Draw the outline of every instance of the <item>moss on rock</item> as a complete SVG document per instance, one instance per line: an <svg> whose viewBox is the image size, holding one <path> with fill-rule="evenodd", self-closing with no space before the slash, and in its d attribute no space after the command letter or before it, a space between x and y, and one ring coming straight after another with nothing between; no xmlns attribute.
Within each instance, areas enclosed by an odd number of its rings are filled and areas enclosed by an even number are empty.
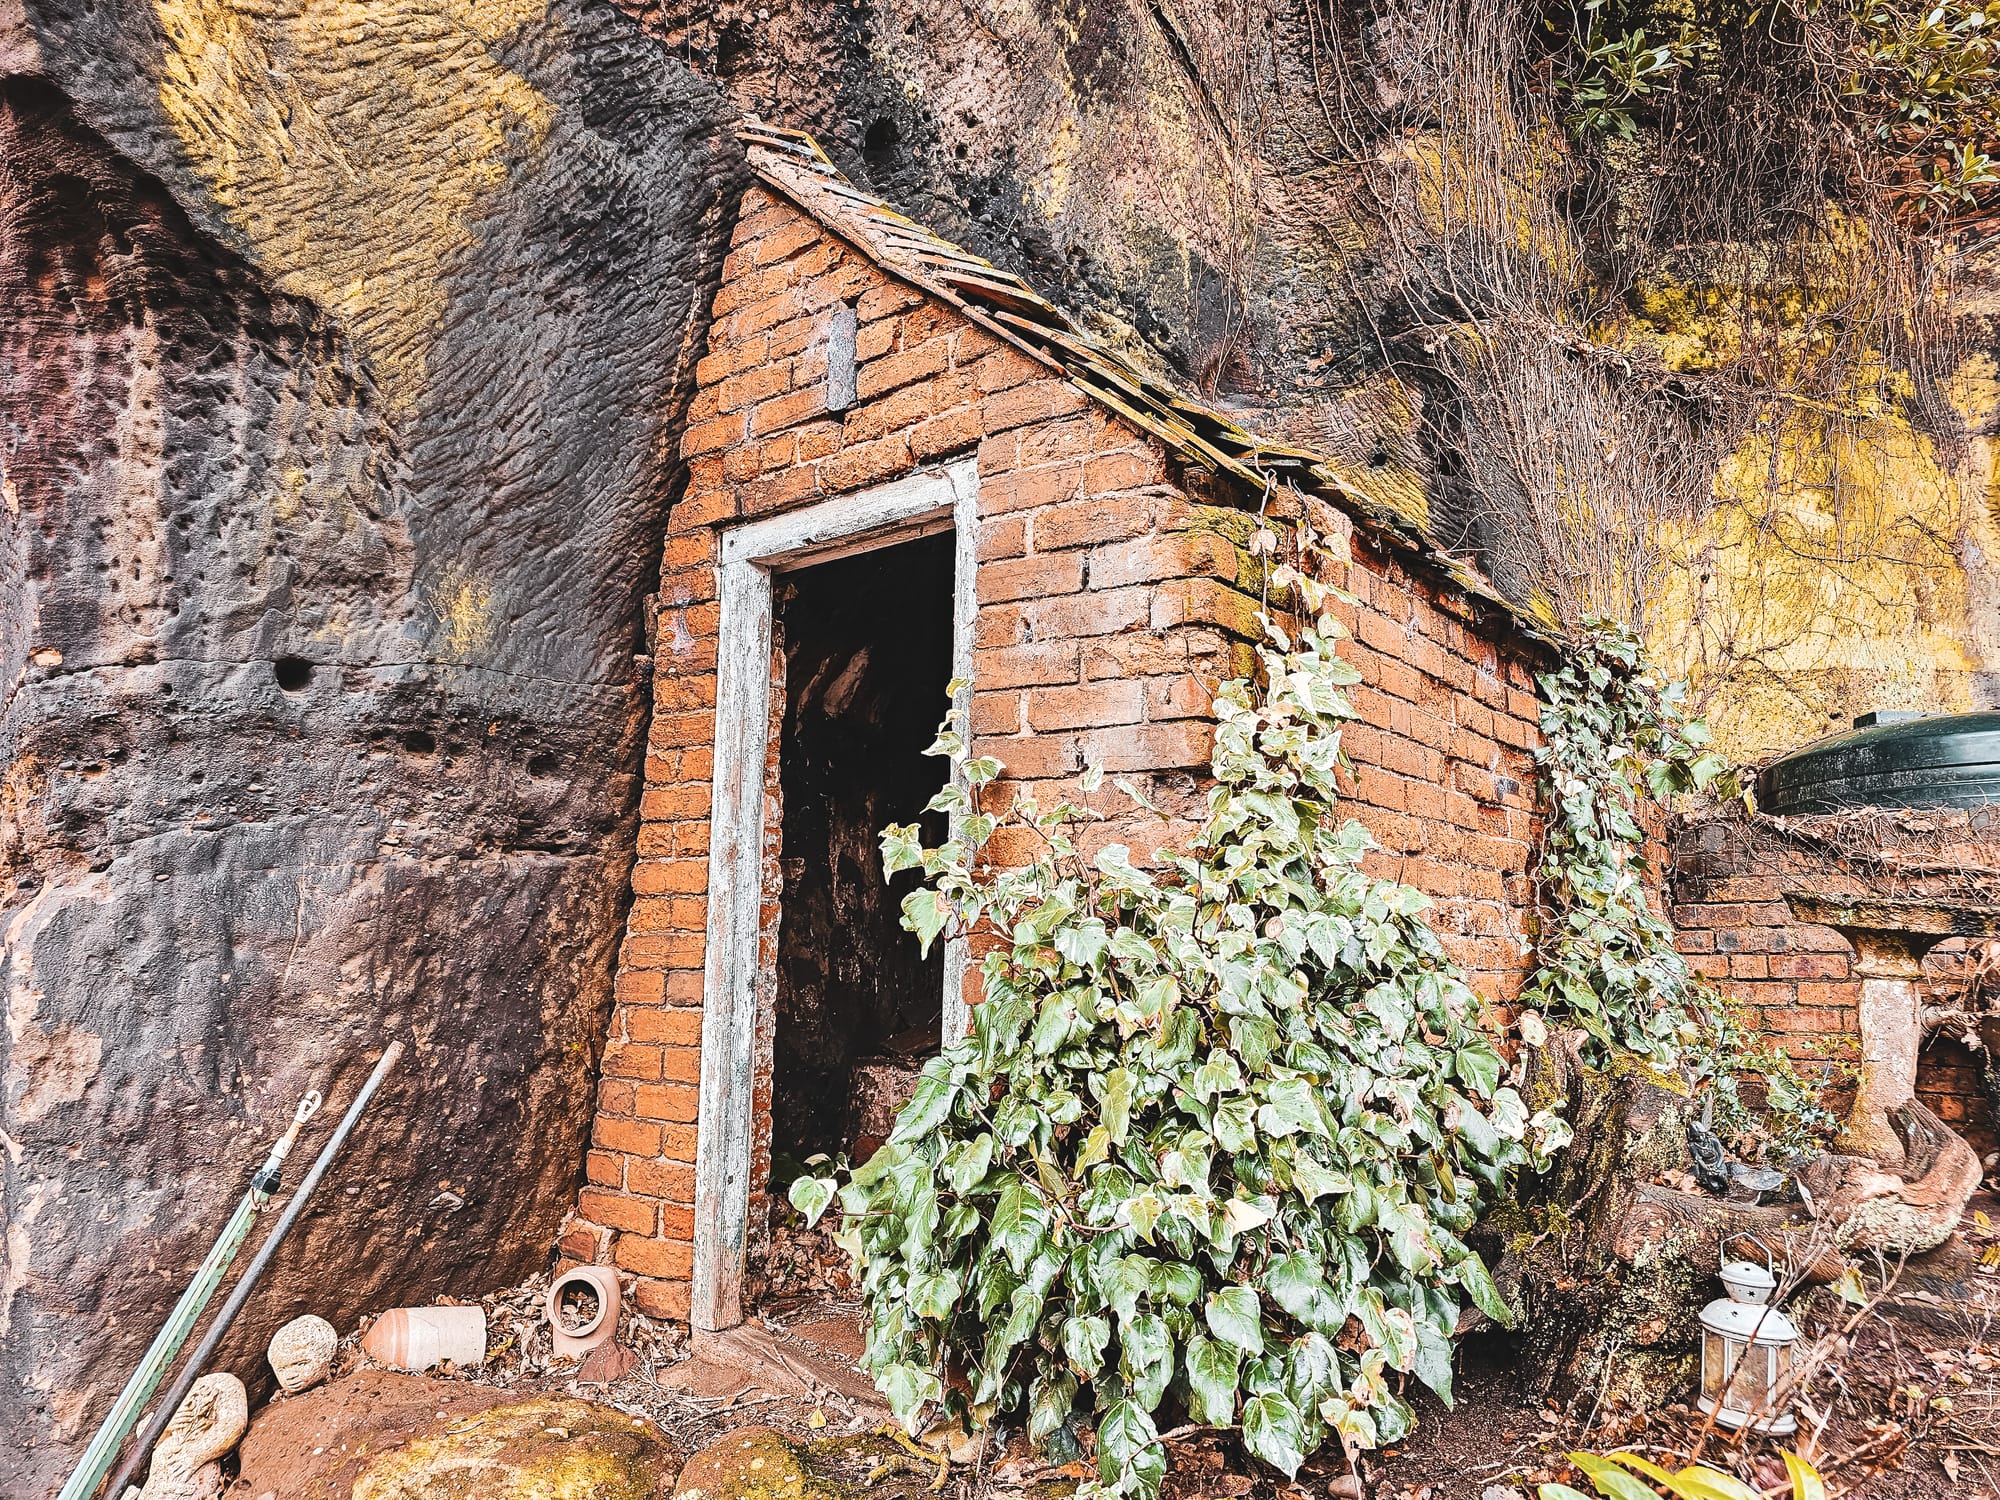
<svg viewBox="0 0 2000 1500"><path fill-rule="evenodd" d="M597 1403L561 1397L545 1397L492 1408L419 1435L371 1464L354 1483L352 1500L657 1500L668 1493L677 1462L674 1453L653 1424ZM796 1488L783 1500L800 1500Z"/></svg>

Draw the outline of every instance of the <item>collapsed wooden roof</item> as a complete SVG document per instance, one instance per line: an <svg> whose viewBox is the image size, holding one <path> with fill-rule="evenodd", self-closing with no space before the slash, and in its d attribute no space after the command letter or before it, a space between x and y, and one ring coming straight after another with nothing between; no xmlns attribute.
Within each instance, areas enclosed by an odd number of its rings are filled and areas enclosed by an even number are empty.
<svg viewBox="0 0 2000 1500"><path fill-rule="evenodd" d="M1546 638L1543 624L1499 594L1479 570L1436 545L1419 516L1356 487L1319 452L1258 437L1221 412L1141 369L1085 331L1018 277L942 238L846 179L810 135L751 120L738 129L751 167L760 180L856 249L886 273L916 286L1059 374L1088 396L1160 441L1184 460L1235 483L1250 506L1280 487L1293 487L1337 505L1363 531L1397 551L1418 556L1464 592L1512 615L1529 633Z"/></svg>

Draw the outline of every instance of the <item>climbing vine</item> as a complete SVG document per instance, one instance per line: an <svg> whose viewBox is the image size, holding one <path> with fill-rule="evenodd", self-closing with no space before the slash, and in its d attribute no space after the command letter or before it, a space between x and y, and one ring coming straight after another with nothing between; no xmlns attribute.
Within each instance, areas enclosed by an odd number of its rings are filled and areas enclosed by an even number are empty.
<svg viewBox="0 0 2000 1500"><path fill-rule="evenodd" d="M1672 928L1653 908L1646 889L1642 797L1663 803L1679 793L1718 786L1730 775L1727 760L1709 748L1706 726L1686 715L1684 684L1663 684L1649 668L1637 640L1621 627L1598 620L1574 634L1558 670L1540 675L1542 745L1535 755L1546 821L1538 869L1541 921L1538 969L1522 993L1524 1035L1533 1042L1545 1019L1581 1028L1601 1057L1621 1048L1670 1069L1696 1035L1704 988L1675 948Z"/></svg>
<svg viewBox="0 0 2000 1500"><path fill-rule="evenodd" d="M1581 134L1633 138L1642 125L1671 118L1686 94L1726 78L1737 90L1742 111L1789 111L1799 118L1837 122L1854 140L1853 172L1913 216L1934 225L1991 210L2000 176L2000 54L1993 33L2000 7L1981 0L1706 0L1665 6L1656 0L1566 0L1543 10L1542 25L1553 56L1554 88L1566 105L1566 122ZM1745 89L1740 56L1759 52L1778 68L1762 89ZM1780 75L1789 81L1775 93L1770 86Z"/></svg>
<svg viewBox="0 0 2000 1500"><path fill-rule="evenodd" d="M958 773L932 806L958 815L958 837L925 849L913 824L884 832L885 869L923 868L928 883L905 899L906 924L926 945L953 931L992 940L971 1035L929 1063L889 1142L841 1186L831 1174L798 1179L791 1200L811 1218L840 1198L840 1242L855 1256L870 1317L865 1364L912 1431L939 1404L974 1422L1013 1413L1044 1448L1071 1452L1094 1429L1100 1494L1154 1496L1166 1467L1160 1430L1183 1420L1239 1428L1247 1450L1290 1474L1330 1439L1352 1451L1400 1439L1413 1420L1394 1377L1405 1371L1449 1401L1452 1335L1467 1301L1504 1323L1511 1315L1465 1236L1513 1168L1545 1162L1568 1138L1561 1119L1528 1115L1480 1021L1480 1005L1422 918L1425 895L1362 869L1371 838L1337 809L1335 774L1355 669L1338 656L1326 589L1287 565L1272 575L1317 620L1294 641L1273 631L1257 679L1222 686L1206 819L1186 853L1143 871L1116 842L1088 854L1093 805L986 807L1001 766L943 732L934 748ZM1041 850L1027 865L982 865L980 850L1003 831Z"/></svg>
<svg viewBox="0 0 2000 1500"><path fill-rule="evenodd" d="M1746 1022L1721 992L1677 951L1672 926L1653 908L1646 884L1644 800L1663 806L1678 794L1702 789L1726 797L1742 791L1733 768L1709 747L1706 727L1686 711L1684 683L1662 684L1629 631L1600 620L1573 635L1560 669L1541 676L1539 789L1547 817L1537 875L1541 910L1538 968L1521 995L1523 1040L1540 1044L1550 1023L1581 1029L1599 1063L1625 1052L1681 1077L1702 1101L1704 1116L1735 1152L1779 1165L1814 1154L1839 1123L1821 1100L1841 1065L1822 1060L1814 1079ZM1755 1100L1743 1085L1756 1081Z"/></svg>

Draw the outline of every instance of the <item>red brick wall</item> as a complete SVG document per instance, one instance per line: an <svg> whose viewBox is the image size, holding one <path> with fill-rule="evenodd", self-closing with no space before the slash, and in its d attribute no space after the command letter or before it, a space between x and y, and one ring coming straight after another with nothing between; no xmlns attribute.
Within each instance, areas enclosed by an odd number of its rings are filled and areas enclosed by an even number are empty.
<svg viewBox="0 0 2000 1500"><path fill-rule="evenodd" d="M1171 819L1114 818L1096 836L1126 841L1141 858L1188 831L1201 814L1215 682L1246 669L1259 606L1247 544L1255 523L1234 506L1199 502L1170 452L1082 396L1067 380L880 270L789 205L753 189L735 233L684 445L691 483L670 521L659 596L654 709L629 931L622 953L586 1185L560 1251L572 1259L612 1260L638 1277L638 1304L651 1314L683 1318L688 1305L717 643L716 528L888 481L949 458L977 455L979 525L973 725L977 748L1008 766L997 795L1031 789L1048 804L1088 762L1137 780ZM1348 610L1363 723L1348 731L1357 812L1385 845L1376 867L1433 893L1439 930L1491 996L1510 1000L1528 967L1517 938L1528 899L1534 705L1527 662L1503 629L1359 543L1345 582L1361 602ZM825 340L832 307L857 307L857 404L837 415L825 410ZM774 948L778 876L767 849L766 946Z"/></svg>
<svg viewBox="0 0 2000 1500"><path fill-rule="evenodd" d="M1675 836L1670 887L1678 947L1694 967L1715 979L1725 995L1742 1007L1748 1021L1797 1058L1827 1055L1851 1059L1857 1054L1859 979L1852 971L1853 951L1839 931L1795 920L1783 896L1787 889L1865 896L1880 876L1846 870L1838 859L1803 841L1791 840L1767 820L1734 814L1682 825ZM1918 1097L1969 1139L1982 1155L2000 1148L1972 1055L1958 1042L1943 1037L1930 1042L1919 1060ZM1947 986L1952 953L1941 948L1927 967Z"/></svg>
<svg viewBox="0 0 2000 1500"><path fill-rule="evenodd" d="M1350 694L1361 721L1344 731L1343 746L1354 766L1353 809L1383 848L1368 861L1372 873L1412 884L1435 898L1429 920L1482 994L1507 1009L1533 969L1524 941L1533 904L1531 868L1539 832L1532 751L1540 742L1532 644L1489 617L1483 619L1457 592L1438 588L1357 539L1345 586L1360 602L1339 612L1354 635L1343 650L1364 679Z"/></svg>

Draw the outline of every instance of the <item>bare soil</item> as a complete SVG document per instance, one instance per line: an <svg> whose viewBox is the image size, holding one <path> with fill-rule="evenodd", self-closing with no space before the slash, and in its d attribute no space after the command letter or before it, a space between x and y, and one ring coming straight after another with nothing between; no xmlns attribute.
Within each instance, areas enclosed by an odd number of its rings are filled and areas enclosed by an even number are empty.
<svg viewBox="0 0 2000 1500"><path fill-rule="evenodd" d="M813 1472L838 1489L971 1500L1056 1500L1090 1472L1086 1462L1054 1464L1031 1452L1019 1431L981 1441L941 1430L912 1445L884 1432L887 1414L851 1377L862 1346L857 1303L796 1295L764 1309L752 1362L735 1364L714 1352L691 1360L684 1339L635 1319L625 1334L639 1356L632 1372L609 1386L578 1383L572 1365L548 1359L526 1312L539 1295L532 1283L513 1296L487 1299L496 1352L485 1371L435 1380L366 1368L351 1340L341 1368L352 1373L333 1399L279 1401L259 1413L242 1450L242 1473L231 1500L344 1500L363 1460L440 1422L526 1395L560 1392L585 1397L654 1422L683 1461L730 1434L769 1426L800 1445ZM1952 1247L1901 1270L1890 1293L1862 1312L1826 1287L1796 1306L1818 1366L1800 1396L1801 1431L1782 1443L1814 1459L1835 1495L1910 1500L1942 1494L2000 1500L2000 1313L2000 1230L1977 1222ZM1532 1500L1537 1485L1556 1480L1590 1491L1564 1455L1628 1447L1671 1467L1694 1460L1731 1472L1781 1500L1786 1480L1777 1440L1724 1433L1682 1403L1636 1412L1584 1397L1561 1405L1538 1397L1523 1382L1509 1334L1475 1334L1462 1347L1455 1408L1415 1395L1420 1422L1407 1442L1362 1459L1361 1477L1372 1500ZM1337 1448L1321 1453L1293 1482L1247 1458L1227 1435L1192 1429L1172 1433L1165 1500L1344 1500L1355 1492L1348 1464Z"/></svg>

